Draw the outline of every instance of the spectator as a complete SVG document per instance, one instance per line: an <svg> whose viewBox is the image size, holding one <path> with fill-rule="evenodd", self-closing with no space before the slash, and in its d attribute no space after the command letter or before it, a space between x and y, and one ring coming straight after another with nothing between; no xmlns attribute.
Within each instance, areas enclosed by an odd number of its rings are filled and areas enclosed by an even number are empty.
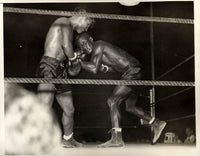
<svg viewBox="0 0 200 156"><path fill-rule="evenodd" d="M190 128L187 127L185 130L186 136L187 136L184 142L184 143L189 144L194 144L196 140L194 133L194 131Z"/></svg>
<svg viewBox="0 0 200 156"><path fill-rule="evenodd" d="M175 135L175 137L174 141L175 139L174 143L181 144L182 142L179 138L179 136Z"/></svg>
<svg viewBox="0 0 200 156"><path fill-rule="evenodd" d="M61 131L58 125L58 123L55 119L52 113L51 109L41 104L36 95L16 85L10 84L5 84L5 141L5 150L6 154L20 154L18 155L25 154L46 154L50 153L52 149L60 144L61 135Z"/></svg>

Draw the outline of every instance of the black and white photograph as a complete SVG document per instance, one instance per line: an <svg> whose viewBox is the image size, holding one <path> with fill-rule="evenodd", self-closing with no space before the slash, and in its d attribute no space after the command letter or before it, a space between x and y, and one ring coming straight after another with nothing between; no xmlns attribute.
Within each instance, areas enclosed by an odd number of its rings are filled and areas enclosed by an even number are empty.
<svg viewBox="0 0 200 156"><path fill-rule="evenodd" d="M199 127L198 118L199 110L197 92L198 83L197 46L195 26L197 22L195 14L195 7L196 1L145 1L95 2L89 1L71 2L36 2L32 1L28 3L22 2L2 3L2 37L3 73L2 77L3 85L3 110L4 145L3 154L8 155L110 155L169 155L180 156L189 155L194 156L199 155Z"/></svg>

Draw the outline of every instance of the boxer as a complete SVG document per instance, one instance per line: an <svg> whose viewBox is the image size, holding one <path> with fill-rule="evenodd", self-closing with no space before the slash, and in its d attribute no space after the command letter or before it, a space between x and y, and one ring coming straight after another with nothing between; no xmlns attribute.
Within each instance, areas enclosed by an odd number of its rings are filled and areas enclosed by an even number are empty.
<svg viewBox="0 0 200 156"><path fill-rule="evenodd" d="M91 55L91 59L87 62L79 59L82 68L91 73L96 74L97 72L102 70L102 64L104 67L104 72L114 71L120 73L122 80L136 80L141 79L142 73L142 66L138 60L133 56L128 53L124 50L107 42L99 40L100 41L94 41L92 37L87 33L83 32L76 39L76 44L80 49L86 53ZM136 86L132 86L118 85L114 89L110 97L108 98L107 103L109 107L110 111L110 116L112 125L112 129L111 133L112 133L111 139L97 147L119 147L124 145L124 142L122 138L121 131L120 121L121 117L119 106L121 103L125 102L126 107L126 111L131 113L146 121L153 127L154 133L153 144L157 141L160 136L162 131L166 125L166 121L161 121L152 117L140 107L136 106L137 96L137 90Z"/></svg>

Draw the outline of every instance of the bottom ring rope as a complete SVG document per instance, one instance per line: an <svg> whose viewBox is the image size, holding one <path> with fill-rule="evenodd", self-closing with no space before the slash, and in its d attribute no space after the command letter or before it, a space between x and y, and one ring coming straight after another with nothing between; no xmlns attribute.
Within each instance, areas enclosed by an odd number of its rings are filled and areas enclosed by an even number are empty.
<svg viewBox="0 0 200 156"><path fill-rule="evenodd" d="M95 85L129 85L148 86L195 86L195 84L194 82L178 81L157 81L139 80L113 80L87 79L56 79L50 78L46 79L42 78L19 78L9 77L5 77L4 80L5 82L10 83L45 83L64 84L70 84Z"/></svg>

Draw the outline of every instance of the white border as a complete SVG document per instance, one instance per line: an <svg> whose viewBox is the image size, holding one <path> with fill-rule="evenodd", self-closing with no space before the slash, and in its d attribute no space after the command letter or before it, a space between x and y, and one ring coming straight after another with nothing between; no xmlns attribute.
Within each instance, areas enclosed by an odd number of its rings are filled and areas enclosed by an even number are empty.
<svg viewBox="0 0 200 156"><path fill-rule="evenodd" d="M136 155L134 156L142 155L146 156L146 155L150 156L150 155L154 156L158 155L159 156L173 156L171 155L178 156L199 156L200 154L200 100L198 95L200 95L200 81L199 83L200 77L200 73L199 69L200 65L200 29L200 0L194 0L194 6L195 30L194 28L195 36L194 34L195 40L195 86L196 86L195 90L196 96L195 94L196 100L196 133L197 143L195 148L189 148L185 150L184 151L182 148L174 149L172 145L172 148L158 147L157 149L156 146L144 147L134 147L129 150L125 153L124 153L123 149L104 149L106 150L98 149L85 149L80 150L78 149L74 150L70 150L64 154L72 156L73 155L99 155L108 155L115 154L115 156L122 155L132 155L130 156ZM117 2L119 1L113 0L76 0L78 1L72 0L31 0L0 0L0 3L56 3L65 3L69 2L73 3L84 2ZM2 101L0 107L0 156L4 155L4 101ZM4 99L3 84L4 86L3 77L3 35L1 35L0 38L0 90L1 94L0 95L0 99ZM4 5L0 4L0 34L3 34L3 6ZM160 2L163 0L141 0L141 2ZM193 1L193 0L167 0L170 1ZM127 0L125 1L131 2L134 0ZM122 0L120 1L124 1L126 0Z"/></svg>
<svg viewBox="0 0 200 156"><path fill-rule="evenodd" d="M71 2L75 3L82 2L89 2L87 3L92 2L121 2L132 3L133 1L136 2L159 2L174 1L194 1L192 0L75 0L77 1L73 0L1 0L0 2L3 3L22 3L20 2L27 3L36 3L40 2L49 3L55 2L53 3L60 3Z"/></svg>
<svg viewBox="0 0 200 156"><path fill-rule="evenodd" d="M41 3L39 2L46 3L65 3L70 2L74 3L89 2L87 3L92 2L119 2L115 0L75 0L77 1L73 0L57 0L59 1L55 0L1 0L1 3ZM131 1L129 0L123 0L126 1ZM136 1L138 0L134 0Z"/></svg>
<svg viewBox="0 0 200 156"><path fill-rule="evenodd" d="M194 3L194 17L195 21L194 30L195 36L194 34L195 42L195 85L196 87L195 92L196 114L196 138L198 139L197 144L196 144L200 155L200 97L199 99L200 95L200 2L199 0L195 0Z"/></svg>
<svg viewBox="0 0 200 156"><path fill-rule="evenodd" d="M1 103L0 104L0 139L1 137L0 142L0 155L4 155L4 93L3 95L4 91L4 87L3 87L4 85L3 80L4 82L3 75L4 75L3 70L3 35L1 35L0 38L0 99L2 99ZM0 29L0 34L3 34L3 13L2 15L3 10L3 6L4 5L0 4L0 24L1 22Z"/></svg>

